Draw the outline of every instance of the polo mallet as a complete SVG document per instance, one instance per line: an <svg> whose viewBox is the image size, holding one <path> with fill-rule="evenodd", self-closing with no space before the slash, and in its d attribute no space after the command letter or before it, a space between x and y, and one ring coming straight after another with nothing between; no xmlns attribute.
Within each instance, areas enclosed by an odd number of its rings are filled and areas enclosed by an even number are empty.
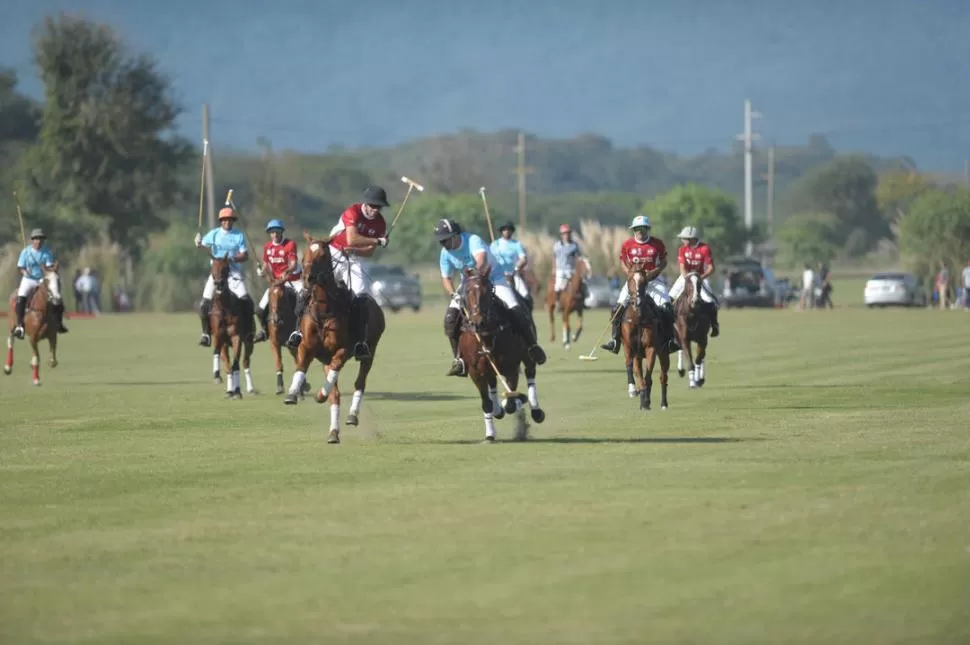
<svg viewBox="0 0 970 645"><path fill-rule="evenodd" d="M417 189L420 193L425 190L424 186L417 183L405 176L401 176L401 182L408 184L408 189L404 199L401 204L387 231L386 237L390 235L403 211L407 201L413 189Z"/></svg>
<svg viewBox="0 0 970 645"><path fill-rule="evenodd" d="M23 246L27 247L26 240L24 220L20 203L16 191L13 191L13 195L21 231Z"/></svg>
<svg viewBox="0 0 970 645"><path fill-rule="evenodd" d="M578 360L589 361L595 361L600 358L594 354L599 347L601 342L605 336L607 331L610 330L617 315L622 310L618 306L616 310L613 314L608 322L607 326L603 329L592 350L588 355L580 355Z"/></svg>
<svg viewBox="0 0 970 645"><path fill-rule="evenodd" d="M491 241L494 241L495 239L492 221L489 211L487 203L486 193L486 189L484 186L479 189L479 193L481 197L483 204L487 222Z"/></svg>
<svg viewBox="0 0 970 645"><path fill-rule="evenodd" d="M200 185L200 195L197 230L201 230L202 224L204 198L206 162L208 155L208 139L203 139L204 144L202 162Z"/></svg>
<svg viewBox="0 0 970 645"><path fill-rule="evenodd" d="M258 258L260 257L257 253L251 242L243 224L240 218L240 228L242 231L247 244L254 258ZM227 194L225 205L229 207L238 215L239 211L232 199L234 189L230 188Z"/></svg>

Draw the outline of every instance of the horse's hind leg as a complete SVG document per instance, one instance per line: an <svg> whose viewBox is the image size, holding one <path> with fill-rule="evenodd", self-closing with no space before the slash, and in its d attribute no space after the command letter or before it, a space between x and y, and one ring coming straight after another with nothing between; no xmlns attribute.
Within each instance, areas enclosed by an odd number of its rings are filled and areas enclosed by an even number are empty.
<svg viewBox="0 0 970 645"><path fill-rule="evenodd" d="M670 365L670 356L668 351L662 351L659 356L660 362L661 404L661 409L665 411L668 407L667 393L668 395L668 376Z"/></svg>
<svg viewBox="0 0 970 645"><path fill-rule="evenodd" d="M576 311L577 319L577 328L572 338L572 342L577 342L580 338L583 331L584 316L583 309L581 308Z"/></svg>
<svg viewBox="0 0 970 645"><path fill-rule="evenodd" d="M706 342L703 341L698 343L698 348L696 360L695 373L696 382L698 387L702 387L706 380Z"/></svg>
<svg viewBox="0 0 970 645"><path fill-rule="evenodd" d="M233 389L232 394L234 399L242 399L240 375L240 367L241 357L243 350L243 340L238 334L232 338L232 358L231 373Z"/></svg>
<svg viewBox="0 0 970 645"><path fill-rule="evenodd" d="M643 387L640 391L640 410L651 410L652 374L656 358L656 350L652 347L648 347L646 350L645 366L642 366L643 358L637 356L637 363L641 363L641 378L643 383Z"/></svg>
<svg viewBox="0 0 970 645"><path fill-rule="evenodd" d="M9 375L11 374L14 361L14 337L12 332L8 332L7 341L7 357L3 367L4 374Z"/></svg>
<svg viewBox="0 0 970 645"><path fill-rule="evenodd" d="M556 329L555 322L555 312L556 306L555 302L551 303L547 303L546 308L547 306L549 320L550 330L550 342L555 342L555 333Z"/></svg>
<svg viewBox="0 0 970 645"><path fill-rule="evenodd" d="M38 345L38 341L34 336L30 336L30 345L32 353L31 361L32 371L32 381L35 386L39 386L41 384L40 379L40 361Z"/></svg>
<svg viewBox="0 0 970 645"><path fill-rule="evenodd" d="M247 393L252 394L256 394L251 369L251 358L253 351L254 343L251 339L244 342L243 366L247 389Z"/></svg>
<svg viewBox="0 0 970 645"><path fill-rule="evenodd" d="M331 388L326 395L323 387L317 397L318 402L324 402L320 399L329 400L330 404L330 425L327 442L331 444L340 444L339 433L340 429L339 425L340 421L340 404L341 396L337 377L331 380L331 375L339 373L339 370L334 370L329 366L325 366L324 370L325 374L325 382L333 384Z"/></svg>
<svg viewBox="0 0 970 645"><path fill-rule="evenodd" d="M677 369L679 377L683 378L686 374L686 370L684 364L684 350L680 349L677 353L678 357L678 365Z"/></svg>
<svg viewBox="0 0 970 645"><path fill-rule="evenodd" d="M222 383L222 379L220 371L221 352L219 343L217 341L213 350L212 359L213 378L213 382L217 384Z"/></svg>
<svg viewBox="0 0 970 645"><path fill-rule="evenodd" d="M52 332L48 337L49 346L51 353L51 357L49 361L49 364L52 369L58 367L57 350L57 332Z"/></svg>
<svg viewBox="0 0 970 645"><path fill-rule="evenodd" d="M485 442L494 442L496 437L496 432L493 414L493 410L497 407L494 402L492 397L490 391L495 385L494 378L489 378L484 375L479 375L476 384L479 390L481 402L481 407L483 412L485 429Z"/></svg>
<svg viewBox="0 0 970 645"><path fill-rule="evenodd" d="M538 397L536 380L537 370L534 361L526 360L524 364L528 390L528 400L531 411L531 418L537 423L542 423L545 419L545 414L540 405Z"/></svg>
<svg viewBox="0 0 970 645"><path fill-rule="evenodd" d="M570 323L570 312L567 308L563 310L562 317L562 341L564 349L568 350L571 348L570 339L571 332Z"/></svg>
<svg viewBox="0 0 970 645"><path fill-rule="evenodd" d="M357 426L359 422L359 415L366 384L367 377L373 366L373 357L374 349L372 346L372 357L361 360L357 377L354 384L355 391L354 391L350 408L346 421L347 426Z"/></svg>

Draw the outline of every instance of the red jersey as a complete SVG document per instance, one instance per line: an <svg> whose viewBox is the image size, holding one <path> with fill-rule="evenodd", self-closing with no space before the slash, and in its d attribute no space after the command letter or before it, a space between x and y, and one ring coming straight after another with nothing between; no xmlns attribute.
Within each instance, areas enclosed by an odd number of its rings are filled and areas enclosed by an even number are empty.
<svg viewBox="0 0 970 645"><path fill-rule="evenodd" d="M693 272L702 273L705 268L713 263L712 255L709 246L705 243L701 242L695 247L691 247L688 243L681 246L678 251L678 260L680 264L685 266L688 272Z"/></svg>
<svg viewBox="0 0 970 645"><path fill-rule="evenodd" d="M284 239L278 244L272 241L268 242L264 247L263 256L263 263L269 265L274 279L281 279L289 266L291 260L296 260L299 268L299 262L297 254L297 247L295 241ZM300 279L299 274L288 276L287 281L294 281Z"/></svg>
<svg viewBox="0 0 970 645"><path fill-rule="evenodd" d="M387 228L385 219L381 214L377 214L373 219L369 219L363 214L362 205L358 203L350 206L344 211L338 223L330 232L331 237L330 244L338 250L343 250L348 246L347 235L347 229L355 228L361 235L372 238L385 237Z"/></svg>
<svg viewBox="0 0 970 645"><path fill-rule="evenodd" d="M651 237L645 242L640 242L633 238L629 238L623 243L620 253L620 261L627 266L634 266L649 271L657 268L659 261L666 258L666 247L660 239Z"/></svg>

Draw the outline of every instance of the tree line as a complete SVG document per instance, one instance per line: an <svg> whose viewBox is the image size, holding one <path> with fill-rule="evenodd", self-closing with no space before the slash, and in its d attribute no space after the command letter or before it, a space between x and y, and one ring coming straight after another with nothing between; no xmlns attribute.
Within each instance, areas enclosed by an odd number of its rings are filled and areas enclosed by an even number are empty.
<svg viewBox="0 0 970 645"><path fill-rule="evenodd" d="M174 310L191 308L206 264L191 246L198 208L200 147L179 134L175 125L183 109L175 97L174 84L147 53L132 51L112 28L68 14L45 18L33 33L33 59L45 89L42 102L19 93L16 73L0 68L0 186L4 191L0 232L0 270L9 287L16 280L15 255L22 243L10 193L17 189L30 227L44 227L65 265L96 267L104 278L103 291L123 282L139 309ZM402 172L420 179L430 190L411 198L382 259L417 264L434 262L438 248L429 234L436 219L449 216L484 234L487 229L477 189L486 184L495 223L518 220L510 153L518 132L462 133L421 139L384 150L333 150L317 155L273 151L270 141L259 139L259 154L220 154L217 158L217 200L232 185L251 241L261 247L263 221L281 216L295 234L301 229L326 234L343 208L372 183L385 185L393 201L403 198ZM780 147L777 152L774 244L782 267L809 261L851 261L875 255L893 263L900 260L926 276L941 262L963 264L970 255L970 199L966 190L918 173L909 160L837 155L822 137L813 137L806 146ZM567 140L529 139L530 187L527 228L533 233L553 232L560 223L593 222L622 231L639 211L652 217L655 233L673 247L680 228L689 223L699 226L719 257L742 252L745 241L768 242L763 216L754 231L745 231L739 215L740 151L680 157L646 148L617 148L606 138L587 135ZM764 184L756 190L760 216Z"/></svg>

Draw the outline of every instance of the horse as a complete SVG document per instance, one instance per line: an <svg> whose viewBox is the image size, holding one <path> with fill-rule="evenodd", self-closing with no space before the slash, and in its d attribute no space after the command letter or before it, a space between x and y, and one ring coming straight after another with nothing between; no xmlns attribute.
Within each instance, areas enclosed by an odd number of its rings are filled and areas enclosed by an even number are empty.
<svg viewBox="0 0 970 645"><path fill-rule="evenodd" d="M51 354L49 365L52 369L58 366L57 350L58 322L55 318L53 308L62 303L58 267L55 263L53 267L45 268L45 274L42 282L28 298L24 320L24 336L29 342L32 352L31 363L34 386L40 386L40 357L38 345L41 340L47 339ZM9 322L7 344L7 358L2 369L6 375L11 375L14 359L14 330L17 324L16 315L16 304L17 294L15 290L10 296L8 303L8 318Z"/></svg>
<svg viewBox="0 0 970 645"><path fill-rule="evenodd" d="M309 291L309 302L299 323L303 338L297 350L296 369L284 405L295 405L305 382L306 372L311 362L316 359L324 365L325 380L315 398L318 403L330 402L331 419L328 443L339 444L340 394L338 379L341 370L353 354L349 325L352 295L348 288L339 286L334 275L329 238L313 239L308 232L303 234L307 243L302 258L302 267L306 287ZM366 339L370 348L370 357L361 360L350 410L346 419L347 426L358 426L360 408L366 387L367 378L373 366L378 344L385 330L385 317L382 309L372 298L366 297Z"/></svg>
<svg viewBox="0 0 970 645"><path fill-rule="evenodd" d="M667 409L668 372L670 367L669 346L665 341L661 331L658 310L645 300L650 297L645 293L646 282L644 270L635 270L630 275L627 282L627 290L631 297L621 326L621 338L625 351L628 386L628 392L631 397L639 395L639 406L641 410L649 410L651 406L652 375L656 359L660 360L661 409ZM644 358L647 364L645 372L643 364Z"/></svg>
<svg viewBox="0 0 970 645"><path fill-rule="evenodd" d="M228 287L230 268L229 253L220 259L210 253L212 261L210 270L215 286L215 293L209 319L209 328L213 343L214 380L220 381L218 359L221 355L227 373L226 386L226 398L237 400L242 398L239 375L240 363L241 358L246 380L248 394L255 394L250 364L254 346L253 339L254 326L252 316L247 314L241 301Z"/></svg>
<svg viewBox="0 0 970 645"><path fill-rule="evenodd" d="M285 345L291 331L296 328L295 303L295 296L292 290L288 289L281 283L273 282L269 288L267 326L268 335L276 367L276 394L280 395L285 391L282 360L282 348L286 348L296 362L297 351ZM308 391L310 387L304 383L304 391Z"/></svg>
<svg viewBox="0 0 970 645"><path fill-rule="evenodd" d="M464 271L464 299L465 305L459 342L459 353L465 364L469 376L478 389L485 421L486 441L494 441L495 431L494 420L504 418L506 413L516 415L515 440L526 440L528 427L525 420L523 402L528 401L532 420L541 424L545 419L545 413L539 403L536 382L536 363L528 354L526 344L507 320L501 308L505 305L495 297L487 274L467 267ZM528 389L526 398L516 392L519 379L520 367L524 368ZM504 405L499 399L497 388L500 379L507 394Z"/></svg>
<svg viewBox="0 0 970 645"><path fill-rule="evenodd" d="M583 286L583 280L590 272L590 267L584 258L576 262L575 270L564 288L558 295L555 290L555 277L551 278L548 283L545 303L549 318L550 328L550 341L555 342L555 314L557 306L561 312L562 322L563 345L564 349L569 350L572 342L578 342L583 330L583 314L585 307L585 290ZM571 338L570 314L575 312L578 319L576 332Z"/></svg>
<svg viewBox="0 0 970 645"><path fill-rule="evenodd" d="M689 371L689 387L695 388L704 386L706 368L705 361L709 334L711 329L711 318L708 306L700 297L702 286L699 275L695 272L690 272L685 277L685 287L675 305L675 330L681 349L678 353L678 373L681 378ZM688 360L689 370L684 368L684 353L686 349ZM690 342L696 343L697 347L696 359Z"/></svg>

